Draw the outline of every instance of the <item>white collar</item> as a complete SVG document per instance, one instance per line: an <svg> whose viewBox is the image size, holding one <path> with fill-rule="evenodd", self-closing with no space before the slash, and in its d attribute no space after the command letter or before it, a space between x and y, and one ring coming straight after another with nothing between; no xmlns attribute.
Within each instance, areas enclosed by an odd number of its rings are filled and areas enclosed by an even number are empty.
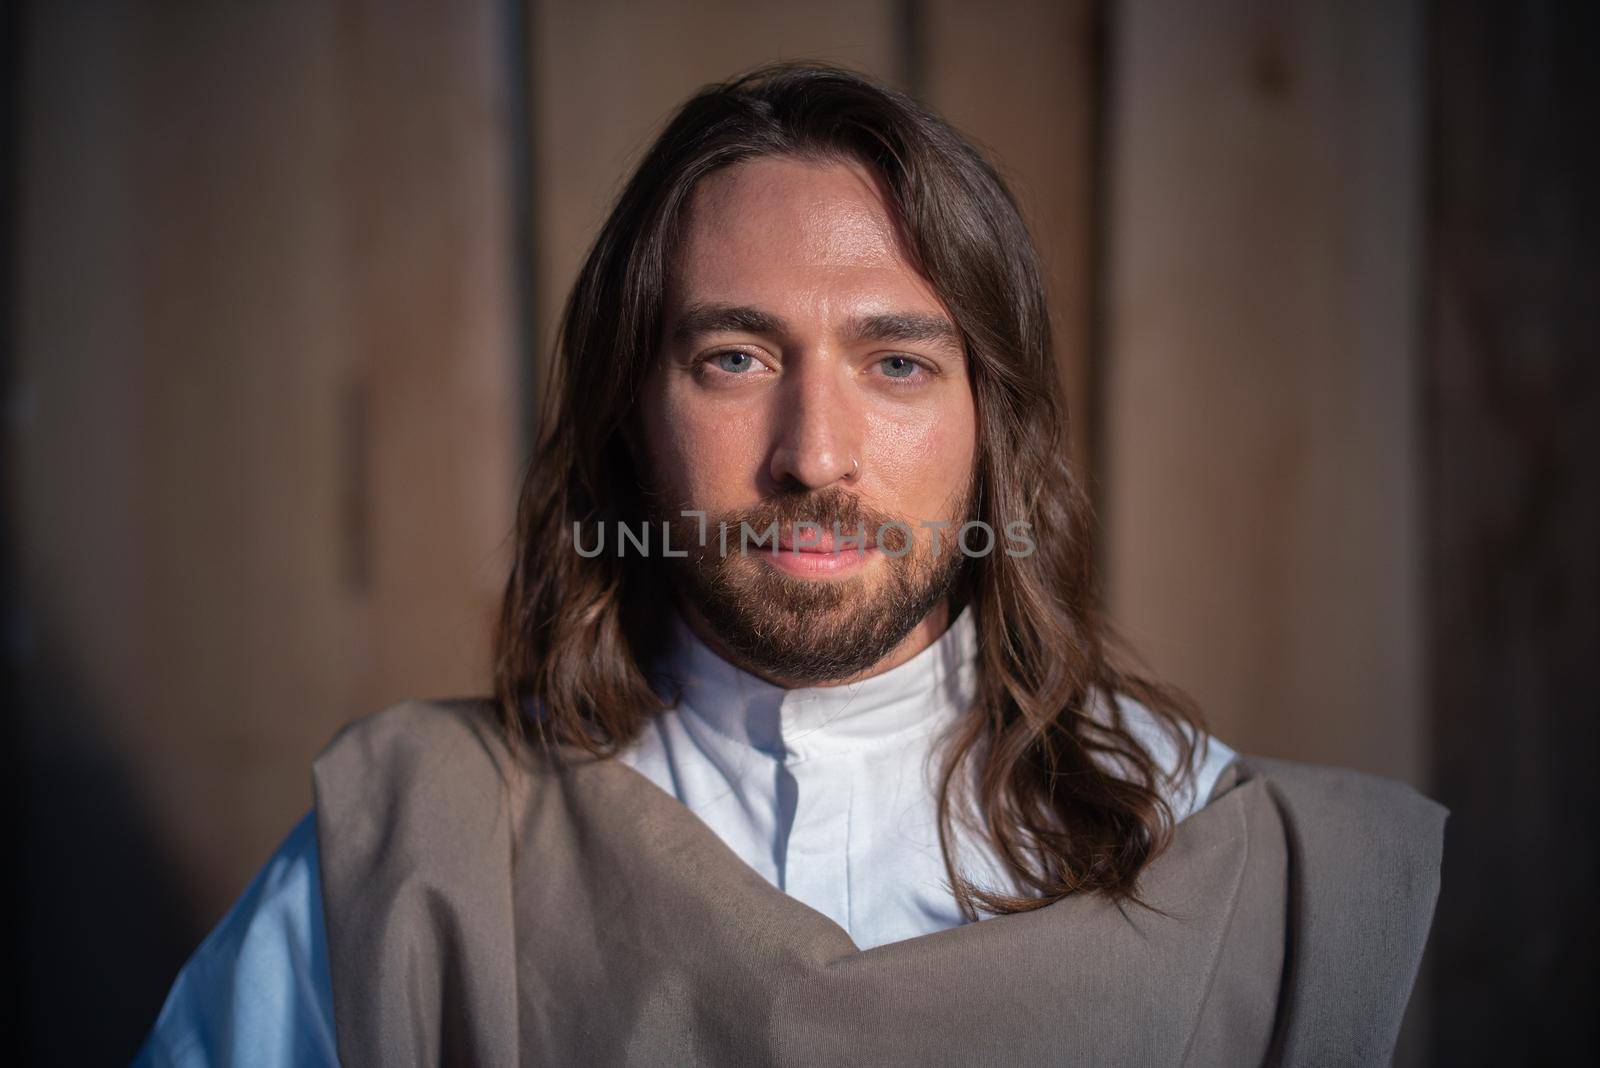
<svg viewBox="0 0 1600 1068"><path fill-rule="evenodd" d="M907 661L887 671L851 683L786 689L752 674L721 658L702 641L678 612L673 611L668 644L653 673L663 679L666 699L679 698L679 708L724 736L771 755L795 760L869 746L920 726L932 729L967 710L977 694L976 626L972 608L967 606L939 638Z"/></svg>

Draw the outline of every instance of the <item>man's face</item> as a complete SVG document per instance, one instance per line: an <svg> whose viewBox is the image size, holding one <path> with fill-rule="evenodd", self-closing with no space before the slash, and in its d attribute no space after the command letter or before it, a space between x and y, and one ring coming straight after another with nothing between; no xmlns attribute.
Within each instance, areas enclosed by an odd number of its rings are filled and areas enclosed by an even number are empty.
<svg viewBox="0 0 1600 1068"><path fill-rule="evenodd" d="M657 518L673 522L673 548L690 550L674 577L712 636L754 670L788 685L843 680L892 657L939 610L963 560L954 540L970 499L976 444L976 410L963 348L947 310L901 254L892 217L869 173L857 165L768 158L738 164L703 179L690 200L666 298L660 348L640 401L641 463ZM759 536L778 523L780 552L742 538L742 522ZM865 551L833 541L836 520L843 535L867 534ZM705 546L699 544L700 522L678 514L689 509L707 513Z"/></svg>

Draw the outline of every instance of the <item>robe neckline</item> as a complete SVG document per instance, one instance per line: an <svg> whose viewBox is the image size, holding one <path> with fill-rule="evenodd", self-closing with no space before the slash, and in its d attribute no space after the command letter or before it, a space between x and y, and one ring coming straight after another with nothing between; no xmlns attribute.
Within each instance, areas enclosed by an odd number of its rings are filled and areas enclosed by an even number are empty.
<svg viewBox="0 0 1600 1068"><path fill-rule="evenodd" d="M785 688L746 671L717 654L696 634L679 611L672 612L669 641L651 668L659 690L703 726L763 753L792 761L828 756L888 742L910 730L939 730L969 708L977 695L977 636L974 609L968 604L935 641L897 667L845 684Z"/></svg>

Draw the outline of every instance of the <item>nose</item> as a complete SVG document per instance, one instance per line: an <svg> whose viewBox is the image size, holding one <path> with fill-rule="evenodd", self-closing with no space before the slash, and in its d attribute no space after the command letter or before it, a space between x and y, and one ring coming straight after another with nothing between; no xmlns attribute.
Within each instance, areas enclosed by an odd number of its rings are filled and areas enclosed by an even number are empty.
<svg viewBox="0 0 1600 1068"><path fill-rule="evenodd" d="M778 408L775 437L768 472L778 485L796 485L808 490L817 490L855 478L859 470L861 436L864 416L839 377L842 372L829 361L799 359L777 392Z"/></svg>

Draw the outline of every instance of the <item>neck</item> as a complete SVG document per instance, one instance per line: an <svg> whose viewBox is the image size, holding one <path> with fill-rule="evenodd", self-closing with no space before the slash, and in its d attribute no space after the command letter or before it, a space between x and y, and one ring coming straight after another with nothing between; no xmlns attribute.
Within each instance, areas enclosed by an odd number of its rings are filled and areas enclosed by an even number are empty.
<svg viewBox="0 0 1600 1068"><path fill-rule="evenodd" d="M845 685L884 673L908 661L934 643L948 628L950 620L950 604L947 598L940 601L905 637L889 654L862 671L843 678L823 680L786 678L772 675L757 669L727 647L716 634L695 606L686 599L680 600L680 608L691 630L718 656L745 671L775 685L788 689Z"/></svg>

